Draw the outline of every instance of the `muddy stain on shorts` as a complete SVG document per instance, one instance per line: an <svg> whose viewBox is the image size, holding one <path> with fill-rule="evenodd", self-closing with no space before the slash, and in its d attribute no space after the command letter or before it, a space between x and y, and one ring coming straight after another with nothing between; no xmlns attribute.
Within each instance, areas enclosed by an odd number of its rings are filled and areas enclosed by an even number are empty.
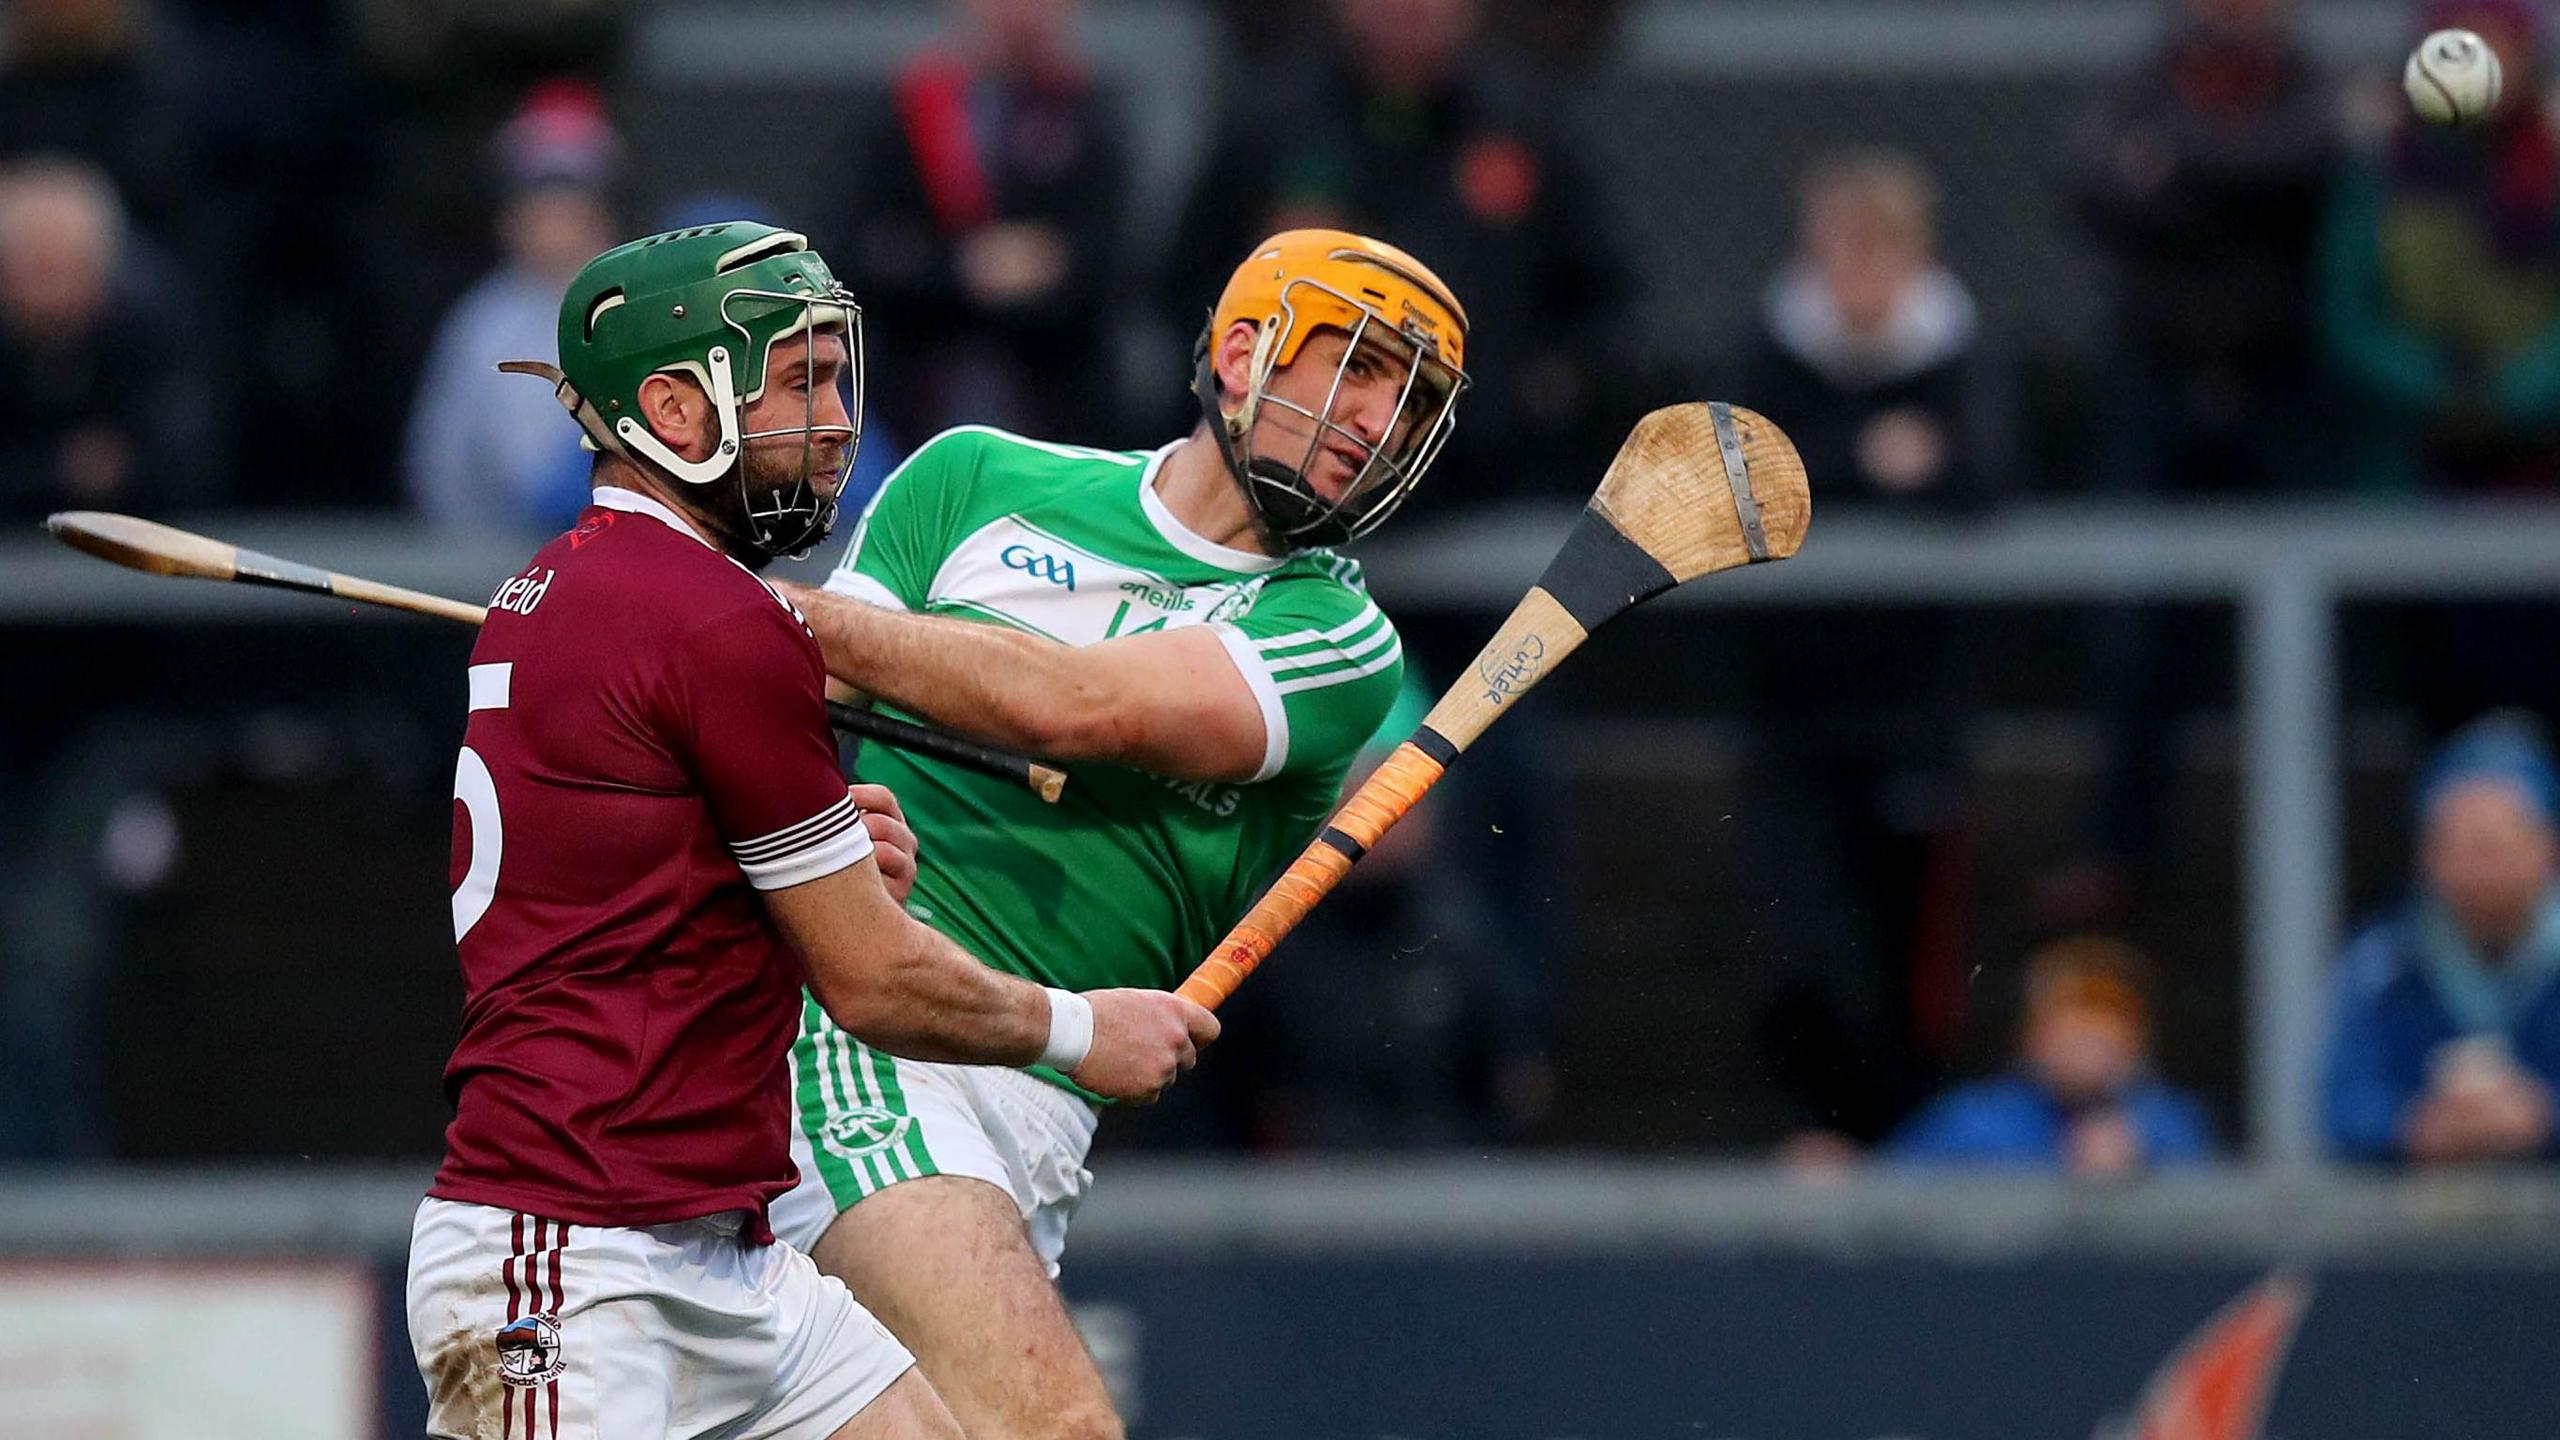
<svg viewBox="0 0 2560 1440"><path fill-rule="evenodd" d="M473 1440L500 1440L504 1411L500 1398L500 1372L494 1339L479 1329L464 1326L441 1335L426 1348L422 1370L429 1396L429 1414L441 1433L465 1436Z"/></svg>

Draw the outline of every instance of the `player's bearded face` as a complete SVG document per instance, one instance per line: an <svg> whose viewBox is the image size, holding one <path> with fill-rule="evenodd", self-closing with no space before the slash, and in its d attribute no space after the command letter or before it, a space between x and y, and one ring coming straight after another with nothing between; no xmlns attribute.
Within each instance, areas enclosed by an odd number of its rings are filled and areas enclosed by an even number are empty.
<svg viewBox="0 0 2560 1440"><path fill-rule="evenodd" d="M807 482L830 498L839 492L852 439L852 424L841 383L849 351L841 334L820 333L814 344L805 339L779 341L770 348L764 392L742 412L742 428L751 437L742 449L741 474L748 497L762 498Z"/></svg>

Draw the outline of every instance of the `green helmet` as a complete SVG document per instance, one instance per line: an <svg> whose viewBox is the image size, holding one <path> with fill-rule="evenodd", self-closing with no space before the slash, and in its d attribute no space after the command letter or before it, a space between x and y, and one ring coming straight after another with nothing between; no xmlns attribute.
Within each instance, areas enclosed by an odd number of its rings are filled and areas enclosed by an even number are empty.
<svg viewBox="0 0 2560 1440"><path fill-rule="evenodd" d="M764 497L747 494L741 460L747 441L797 433L812 447L820 433L848 435L843 465L849 471L859 438L863 378L860 309L802 235L755 222L731 221L654 235L610 249L589 262L571 282L558 319L558 392L597 448L646 462L683 484L702 487L735 475L741 538L766 557L805 552L831 528L843 475L824 488L805 468L800 483ZM764 389L768 351L780 339L830 328L842 330L848 345L852 426L816 426L814 412L802 426L744 433L739 415ZM690 462L665 445L639 418L639 392L649 375L683 371L701 384L714 405L719 439L709 457Z"/></svg>

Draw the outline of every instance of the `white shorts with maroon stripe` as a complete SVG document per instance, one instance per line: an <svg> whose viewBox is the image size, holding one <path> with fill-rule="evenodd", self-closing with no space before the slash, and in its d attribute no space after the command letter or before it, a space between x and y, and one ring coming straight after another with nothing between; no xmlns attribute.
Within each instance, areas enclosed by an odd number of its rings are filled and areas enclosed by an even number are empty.
<svg viewBox="0 0 2560 1440"><path fill-rule="evenodd" d="M420 1206L413 1229L406 1303L413 1348L429 1393L428 1435L439 1440L627 1440L631 1437L823 1440L860 1412L913 1364L912 1356L836 1281L787 1244L757 1245L742 1239L740 1214L638 1228L575 1226L485 1206L429 1198Z"/></svg>

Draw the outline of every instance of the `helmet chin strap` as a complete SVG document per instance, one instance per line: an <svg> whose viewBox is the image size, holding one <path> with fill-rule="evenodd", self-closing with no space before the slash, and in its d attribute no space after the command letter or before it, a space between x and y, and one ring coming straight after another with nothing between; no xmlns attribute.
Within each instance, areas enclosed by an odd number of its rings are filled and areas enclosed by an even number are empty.
<svg viewBox="0 0 2560 1440"><path fill-rule="evenodd" d="M1318 548L1346 543L1352 536L1352 525L1340 514L1340 507L1316 499L1301 472L1276 458L1257 456L1248 461L1247 498L1259 526L1283 550Z"/></svg>
<svg viewBox="0 0 2560 1440"><path fill-rule="evenodd" d="M1236 413L1225 418L1225 427L1233 438L1240 441L1249 434L1259 414L1268 380L1276 366L1277 355L1285 327L1280 316L1267 317L1257 328L1255 344L1248 361L1247 380L1242 402Z"/></svg>
<svg viewBox="0 0 2560 1440"><path fill-rule="evenodd" d="M1279 317L1269 317L1259 326L1247 371L1247 383L1240 407L1230 415L1219 402L1220 389L1210 333L1202 333L1193 391L1207 413L1215 418L1210 427L1226 470L1245 501L1259 539L1276 555L1304 544L1283 533L1267 509L1263 491L1274 486L1286 490L1303 482L1301 476L1284 462L1253 454L1246 442L1262 404L1264 386L1275 363L1280 337Z"/></svg>

